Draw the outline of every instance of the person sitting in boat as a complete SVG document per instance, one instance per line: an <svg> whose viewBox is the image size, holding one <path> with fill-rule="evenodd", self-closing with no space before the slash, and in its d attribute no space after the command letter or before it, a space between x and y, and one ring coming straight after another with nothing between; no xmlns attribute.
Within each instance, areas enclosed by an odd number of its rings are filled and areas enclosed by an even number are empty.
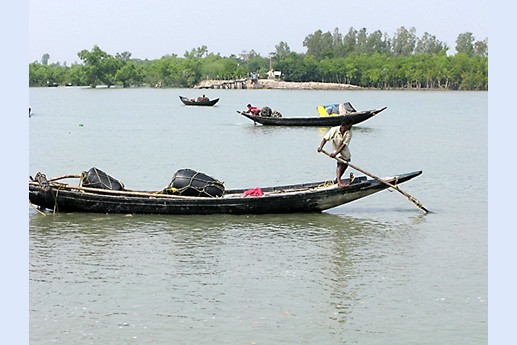
<svg viewBox="0 0 517 345"><path fill-rule="evenodd" d="M204 95L206 94L204 94L196 99L198 100L196 101L200 102L205 101L209 101L209 98Z"/></svg>
<svg viewBox="0 0 517 345"><path fill-rule="evenodd" d="M247 104L247 111L243 111L246 113L248 113L254 115L259 115L262 109L255 106L250 105L252 104Z"/></svg>

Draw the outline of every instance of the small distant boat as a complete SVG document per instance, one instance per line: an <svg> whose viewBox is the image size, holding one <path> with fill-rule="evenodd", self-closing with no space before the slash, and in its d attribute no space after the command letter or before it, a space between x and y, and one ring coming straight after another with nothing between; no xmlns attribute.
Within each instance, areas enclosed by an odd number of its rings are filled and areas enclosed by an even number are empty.
<svg viewBox="0 0 517 345"><path fill-rule="evenodd" d="M353 126L367 120L386 109L388 107L382 107L384 108L362 111L351 112L344 115L330 115L322 116L300 117L274 117L255 115L240 111L236 111L243 116L259 124L270 126L337 126L341 124L342 120L346 117L351 119Z"/></svg>
<svg viewBox="0 0 517 345"><path fill-rule="evenodd" d="M207 98L199 100L194 98L190 98L182 96L179 96L180 100L186 105L191 106L212 106L216 104L219 100L219 98L216 98L211 100Z"/></svg>
<svg viewBox="0 0 517 345"><path fill-rule="evenodd" d="M54 82L49 82L45 85L48 87L58 87L58 83Z"/></svg>

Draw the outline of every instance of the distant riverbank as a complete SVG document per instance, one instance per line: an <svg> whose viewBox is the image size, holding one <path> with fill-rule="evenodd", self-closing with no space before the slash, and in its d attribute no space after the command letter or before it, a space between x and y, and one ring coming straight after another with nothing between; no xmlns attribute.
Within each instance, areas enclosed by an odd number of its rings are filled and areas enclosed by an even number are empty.
<svg viewBox="0 0 517 345"><path fill-rule="evenodd" d="M361 87L349 84L315 82L288 82L279 80L267 79L259 79L255 82L243 79L244 80L228 80L224 81L218 80L205 80L193 87L196 89L277 89L322 90L347 90L364 89Z"/></svg>
<svg viewBox="0 0 517 345"><path fill-rule="evenodd" d="M363 88L355 85L347 84L334 83L312 82L288 82L277 80L261 79L257 81L261 88L270 89L292 89L315 90L342 90L361 89Z"/></svg>
<svg viewBox="0 0 517 345"><path fill-rule="evenodd" d="M240 79L236 80L208 80L202 81L193 87L195 89L275 89L298 90L382 90L407 90L428 91L453 91L452 89L442 88L411 88L407 87L393 88L368 88L350 84L336 83L312 82L288 82L280 80L270 79L259 79L254 82L248 79ZM489 91L487 90L479 90L482 91Z"/></svg>

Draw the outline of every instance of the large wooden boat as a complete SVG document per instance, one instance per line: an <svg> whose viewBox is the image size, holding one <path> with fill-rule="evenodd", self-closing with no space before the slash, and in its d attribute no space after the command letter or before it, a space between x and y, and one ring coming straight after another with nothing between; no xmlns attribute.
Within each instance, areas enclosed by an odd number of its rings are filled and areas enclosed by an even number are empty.
<svg viewBox="0 0 517 345"><path fill-rule="evenodd" d="M349 113L342 115L315 116L309 117L274 117L254 115L240 111L236 111L241 115L251 120L256 124L257 123L268 126L325 126L323 127L340 125L344 118L347 117L351 119L353 125L356 125L371 118L386 109L388 107L382 107L384 108Z"/></svg>
<svg viewBox="0 0 517 345"><path fill-rule="evenodd" d="M390 187L377 179L371 179L366 176L357 176L351 182L349 178L343 181L349 184L339 188L334 181L323 181L308 183L260 188L226 190L221 196L215 197L175 195L167 194L162 191L153 191L114 190L71 185L63 182L71 177L78 177L78 175L67 175L51 179L47 179L44 174L38 173L35 178L30 177L29 186L29 201L41 210L47 209L53 212L82 212L105 213L134 214L167 214L171 215L188 214L258 214L283 213L319 212L334 208L368 196ZM408 181L422 173L421 170L385 178L385 181L395 185Z"/></svg>
<svg viewBox="0 0 517 345"><path fill-rule="evenodd" d="M193 106L212 106L216 104L219 100L219 98L211 99L199 100L182 96L179 96L180 100L186 105Z"/></svg>

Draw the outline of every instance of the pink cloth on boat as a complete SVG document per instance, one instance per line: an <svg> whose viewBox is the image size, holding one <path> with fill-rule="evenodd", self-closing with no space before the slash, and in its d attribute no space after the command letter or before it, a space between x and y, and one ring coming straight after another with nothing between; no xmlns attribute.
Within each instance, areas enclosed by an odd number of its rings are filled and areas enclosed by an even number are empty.
<svg viewBox="0 0 517 345"><path fill-rule="evenodd" d="M253 189L246 190L243 194L243 196L263 196L263 192L262 192L261 188L251 188Z"/></svg>

